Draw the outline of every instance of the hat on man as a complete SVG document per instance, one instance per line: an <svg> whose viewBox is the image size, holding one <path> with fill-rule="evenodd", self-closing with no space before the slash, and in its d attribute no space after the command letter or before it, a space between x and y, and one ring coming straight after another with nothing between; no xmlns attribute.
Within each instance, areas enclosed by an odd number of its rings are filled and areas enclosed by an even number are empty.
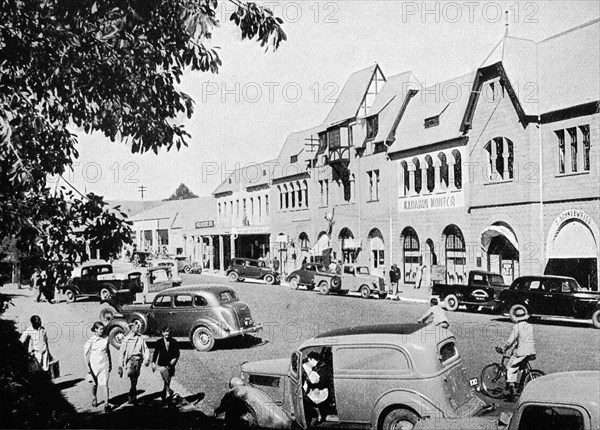
<svg viewBox="0 0 600 430"><path fill-rule="evenodd" d="M530 317L529 316L528 312L523 308L518 308L513 311L515 312L511 312L511 320L516 323L522 321L526 320Z"/></svg>

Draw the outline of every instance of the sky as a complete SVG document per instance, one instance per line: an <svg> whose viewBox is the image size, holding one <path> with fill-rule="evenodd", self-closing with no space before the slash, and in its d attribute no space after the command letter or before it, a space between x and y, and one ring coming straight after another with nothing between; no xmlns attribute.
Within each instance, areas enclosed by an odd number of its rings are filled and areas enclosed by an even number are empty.
<svg viewBox="0 0 600 430"><path fill-rule="evenodd" d="M276 158L289 133L310 128L322 123L349 75L378 62L386 78L410 70L425 87L475 70L503 37L507 19L509 35L538 41L596 18L600 17L600 2L596 1L474 1L468 2L376 1L372 0L334 1L299 0L257 2L270 7L284 22L283 27L288 39L276 52L267 52L256 42L242 41L239 31L228 19L233 7L231 3L219 1L220 27L214 31L212 45L217 46L223 64L218 74L186 72L180 87L195 100L195 112L191 119L182 121L191 136L188 148L135 155L125 143L112 143L101 135L87 135L82 131L75 131L79 139L79 157L65 178L82 192L93 192L111 200L141 200L140 186L145 187L144 200L164 199L173 193L181 182L198 195L210 195L234 168Z"/></svg>

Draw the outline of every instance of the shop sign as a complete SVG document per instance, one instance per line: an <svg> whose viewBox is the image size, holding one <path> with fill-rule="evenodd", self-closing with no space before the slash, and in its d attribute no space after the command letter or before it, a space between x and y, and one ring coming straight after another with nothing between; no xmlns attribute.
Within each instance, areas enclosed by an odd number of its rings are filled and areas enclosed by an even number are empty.
<svg viewBox="0 0 600 430"><path fill-rule="evenodd" d="M269 227L267 226L256 226L254 227L242 227L232 228L232 233L237 234L268 234L269 232Z"/></svg>
<svg viewBox="0 0 600 430"><path fill-rule="evenodd" d="M214 227L215 223L214 224L214 220L206 220L204 221L199 221L195 222L195 228L198 229L205 228L209 228Z"/></svg>
<svg viewBox="0 0 600 430"><path fill-rule="evenodd" d="M444 265L432 265L431 272L431 279L432 281L445 282L446 280L446 266Z"/></svg>
<svg viewBox="0 0 600 430"><path fill-rule="evenodd" d="M579 210L573 209L565 211L558 216L555 221L555 224L558 229L565 220L575 218L580 220L584 222L585 224L590 225L592 220L590 216L586 212Z"/></svg>
<svg viewBox="0 0 600 430"><path fill-rule="evenodd" d="M426 210L424 211L443 209L450 209L464 206L464 193L462 192L429 195L425 196L418 196L402 198L399 199L398 208L399 212Z"/></svg>

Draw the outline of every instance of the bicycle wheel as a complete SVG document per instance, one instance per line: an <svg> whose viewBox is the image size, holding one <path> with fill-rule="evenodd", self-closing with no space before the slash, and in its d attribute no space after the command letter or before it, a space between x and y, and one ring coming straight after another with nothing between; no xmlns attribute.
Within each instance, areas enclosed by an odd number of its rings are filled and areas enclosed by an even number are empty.
<svg viewBox="0 0 600 430"><path fill-rule="evenodd" d="M498 399L504 397L504 389L506 385L506 372L498 363L493 363L484 367L480 376L482 391L487 396Z"/></svg>
<svg viewBox="0 0 600 430"><path fill-rule="evenodd" d="M522 391L528 383L532 380L540 377L545 375L545 373L540 370L535 369L531 369L531 370L525 373L523 380L523 386L521 390Z"/></svg>

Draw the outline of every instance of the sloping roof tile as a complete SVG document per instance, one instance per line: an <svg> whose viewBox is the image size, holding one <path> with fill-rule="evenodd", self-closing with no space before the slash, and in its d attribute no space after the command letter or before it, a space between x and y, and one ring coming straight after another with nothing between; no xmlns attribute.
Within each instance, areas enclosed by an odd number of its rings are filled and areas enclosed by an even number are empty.
<svg viewBox="0 0 600 430"><path fill-rule="evenodd" d="M202 196L204 197L182 200L166 201L159 205L148 210L136 214L131 220L135 222L160 219L169 219L168 225L173 228L193 229L195 221L210 219L214 219L216 214L216 204L214 196Z"/></svg>
<svg viewBox="0 0 600 430"><path fill-rule="evenodd" d="M281 178L303 173L307 171L308 160L314 158L318 146L309 146L311 137L317 140L317 134L321 127L315 127L310 129L298 132L291 133L287 138L280 151L275 169L273 174L273 178ZM298 155L298 161L295 163L291 163L291 156ZM313 142L313 144L318 144L318 142Z"/></svg>

